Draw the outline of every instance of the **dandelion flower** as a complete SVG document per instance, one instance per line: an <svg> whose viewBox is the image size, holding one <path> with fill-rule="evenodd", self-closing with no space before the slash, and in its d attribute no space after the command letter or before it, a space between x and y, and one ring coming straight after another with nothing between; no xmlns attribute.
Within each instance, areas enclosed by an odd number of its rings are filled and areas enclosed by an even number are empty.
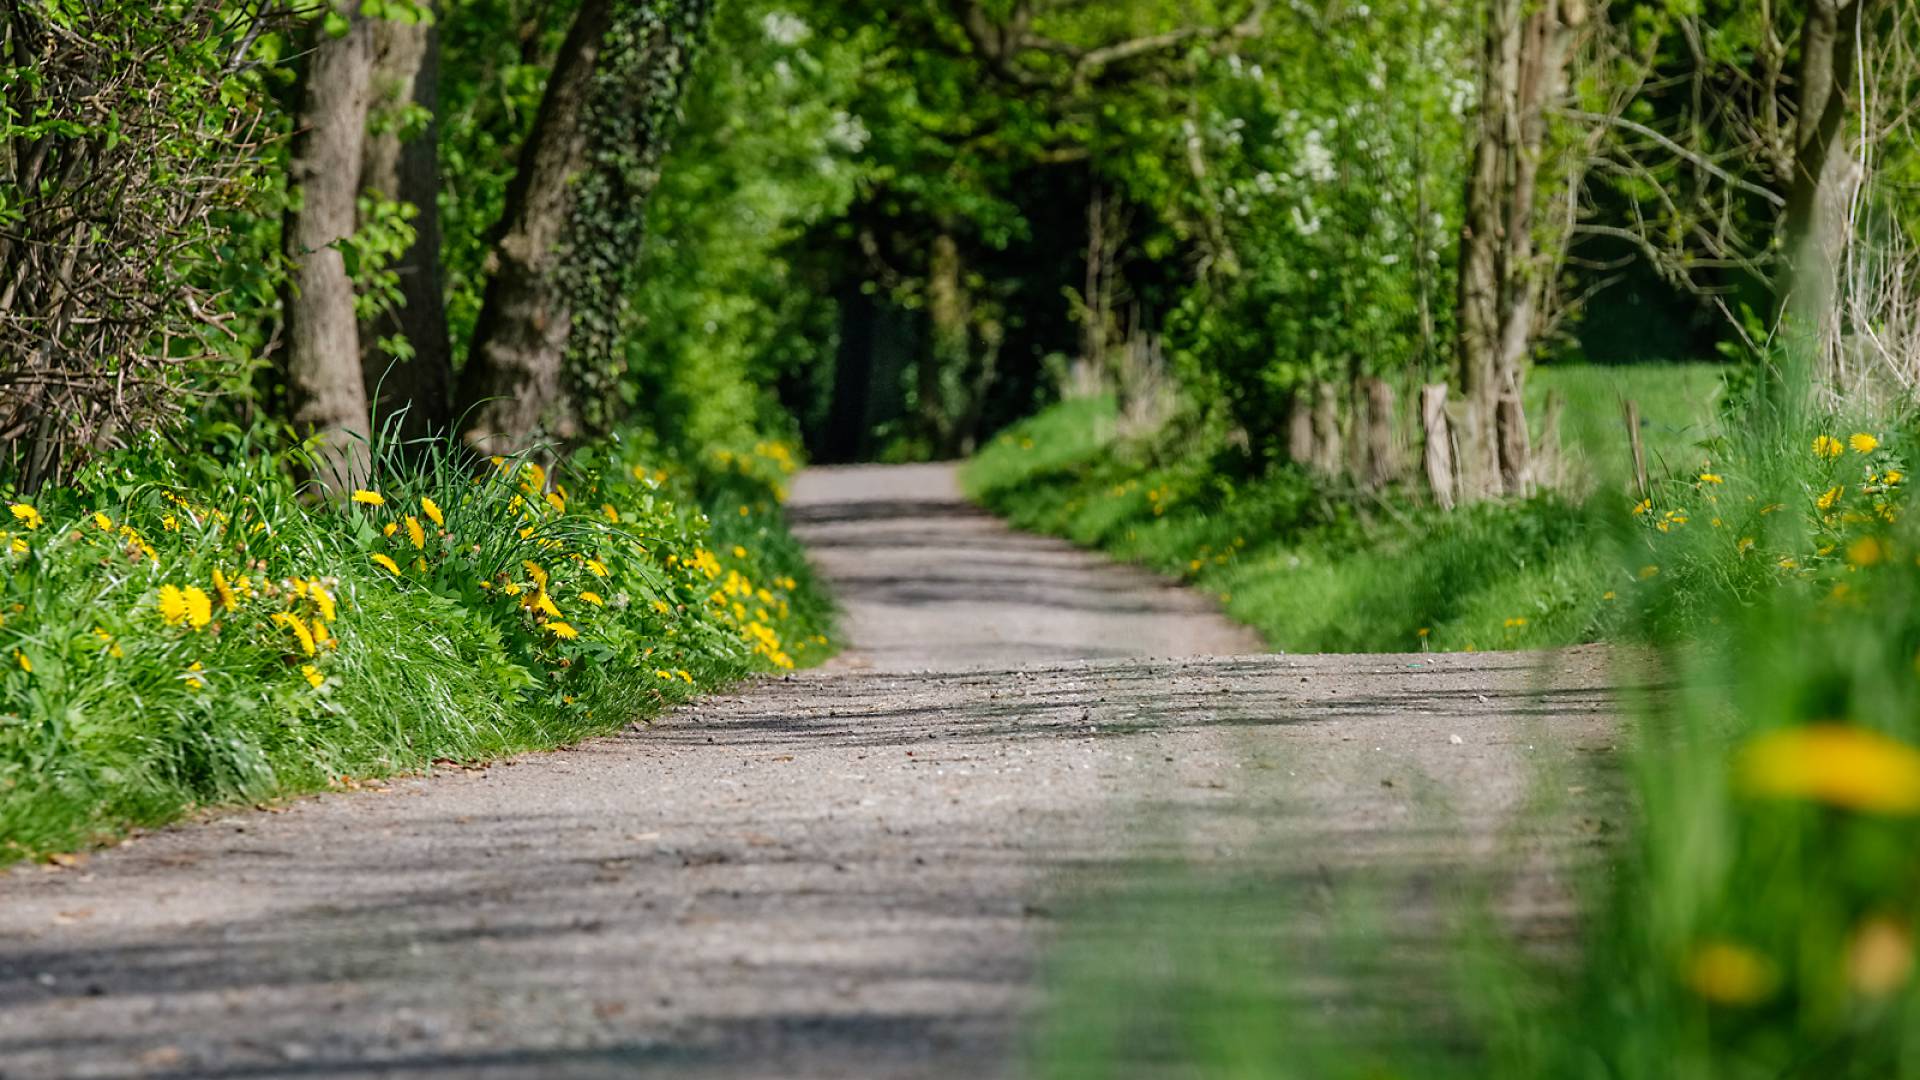
<svg viewBox="0 0 1920 1080"><path fill-rule="evenodd" d="M303 664L299 670L311 687L317 689L323 685L325 679L321 672L312 664Z"/></svg>
<svg viewBox="0 0 1920 1080"><path fill-rule="evenodd" d="M1632 512L1635 516L1643 515L1651 511L1652 505L1650 499L1643 499L1634 505Z"/></svg>
<svg viewBox="0 0 1920 1080"><path fill-rule="evenodd" d="M308 582L308 595L314 603L320 618L330 622L336 620L336 605L334 599L324 588L318 580Z"/></svg>
<svg viewBox="0 0 1920 1080"><path fill-rule="evenodd" d="M215 592L223 610L231 612L235 609L237 601L234 593L222 571L217 567L212 570L211 577Z"/></svg>
<svg viewBox="0 0 1920 1080"><path fill-rule="evenodd" d="M422 512L438 527L444 527L444 518L441 509L431 498L423 496L420 500Z"/></svg>
<svg viewBox="0 0 1920 1080"><path fill-rule="evenodd" d="M1886 471L1882 478L1885 484L1890 485L1898 485L1903 479L1903 474L1897 470L1890 469Z"/></svg>
<svg viewBox="0 0 1920 1080"><path fill-rule="evenodd" d="M207 625L211 619L211 600L207 593L196 586L187 586L183 591L186 608L186 620L193 629L197 630Z"/></svg>
<svg viewBox="0 0 1920 1080"><path fill-rule="evenodd" d="M393 537L398 530L398 523L394 522L387 522L382 529L382 537L389 538Z"/></svg>
<svg viewBox="0 0 1920 1080"><path fill-rule="evenodd" d="M563 621L554 621L546 624L547 630L562 640L572 640L578 637L578 631L569 624Z"/></svg>
<svg viewBox="0 0 1920 1080"><path fill-rule="evenodd" d="M1685 967L1685 982L1700 997L1716 1004L1738 1006L1757 1004L1771 995L1777 983L1777 974L1771 962L1754 950L1732 942L1718 941L1704 944L1694 950Z"/></svg>
<svg viewBox="0 0 1920 1080"><path fill-rule="evenodd" d="M547 587L549 579L548 573L536 563L530 560L523 560L523 566L526 570L530 578L542 591Z"/></svg>
<svg viewBox="0 0 1920 1080"><path fill-rule="evenodd" d="M541 589L534 596L533 605L536 609L545 614L550 618L557 619L562 615L546 590Z"/></svg>
<svg viewBox="0 0 1920 1080"><path fill-rule="evenodd" d="M1699 475L1699 480L1704 483L1712 485L1720 485L1724 483L1723 477L1717 474L1710 472L1704 472Z"/></svg>
<svg viewBox="0 0 1920 1080"><path fill-rule="evenodd" d="M1844 448L1838 439L1826 434L1821 434L1812 441L1812 451L1818 457L1830 460L1838 457L1844 452Z"/></svg>
<svg viewBox="0 0 1920 1080"><path fill-rule="evenodd" d="M1851 435L1848 441L1850 446L1856 453L1864 455L1871 453L1879 447L1880 441L1876 436L1862 431Z"/></svg>
<svg viewBox="0 0 1920 1080"><path fill-rule="evenodd" d="M1880 733L1854 726L1830 723L1782 729L1759 736L1749 743L1739 758L1736 775L1743 790L1754 796L1810 800L1856 811L1905 815L1920 814L1920 750Z"/></svg>
<svg viewBox="0 0 1920 1080"><path fill-rule="evenodd" d="M566 501L564 497L558 490L547 492L545 496L545 500L557 513L564 513L566 509Z"/></svg>
<svg viewBox="0 0 1920 1080"><path fill-rule="evenodd" d="M188 618L189 608L186 595L178 586L167 584L161 587L158 596L158 608L164 622L170 626L179 624Z"/></svg>
<svg viewBox="0 0 1920 1080"><path fill-rule="evenodd" d="M371 561L397 576L401 573L400 569L393 559L382 553L376 553L370 556Z"/></svg>
<svg viewBox="0 0 1920 1080"><path fill-rule="evenodd" d="M112 531L113 527L113 523L110 517L102 512L96 512L92 515L92 519L97 527L103 531Z"/></svg>
<svg viewBox="0 0 1920 1080"><path fill-rule="evenodd" d="M272 622L285 627L293 633L304 655L311 657L316 653L316 643L311 631L305 622L297 616L284 612L277 612L272 617Z"/></svg>
<svg viewBox="0 0 1920 1080"><path fill-rule="evenodd" d="M1833 486L1817 498L1817 508L1823 512L1831 510L1837 503L1844 493L1844 486Z"/></svg>
<svg viewBox="0 0 1920 1080"><path fill-rule="evenodd" d="M609 522L613 524L619 524L621 519L618 511L611 503L604 503L601 508L603 513Z"/></svg>
<svg viewBox="0 0 1920 1080"><path fill-rule="evenodd" d="M352 492L351 499L353 503L372 506L382 506L386 503L384 496L378 491L358 489Z"/></svg>
<svg viewBox="0 0 1920 1080"><path fill-rule="evenodd" d="M1883 546L1879 540L1869 535L1855 540L1848 546L1846 554L1847 561L1853 566L1871 566L1881 561L1885 553Z"/></svg>
<svg viewBox="0 0 1920 1080"><path fill-rule="evenodd" d="M33 672L33 667L29 658L23 651L16 649L14 652L14 659L23 672L30 674Z"/></svg>
<svg viewBox="0 0 1920 1080"><path fill-rule="evenodd" d="M188 673L184 680L185 687L194 691L203 690L205 683L194 674L203 671L203 665L195 660L187 669Z"/></svg>
<svg viewBox="0 0 1920 1080"><path fill-rule="evenodd" d="M28 529L37 529L44 523L44 519L38 511L30 505L23 503L10 504L9 509L13 517L19 521Z"/></svg>
<svg viewBox="0 0 1920 1080"><path fill-rule="evenodd" d="M598 593L591 591L582 591L579 595L581 600L597 607L604 607L604 600Z"/></svg>
<svg viewBox="0 0 1920 1080"><path fill-rule="evenodd" d="M655 676L663 680L670 681L674 678L673 673L667 670L661 669L655 669Z"/></svg>
<svg viewBox="0 0 1920 1080"><path fill-rule="evenodd" d="M410 542L418 549L424 549L426 537L422 526L417 518L411 515L407 515L404 520Z"/></svg>
<svg viewBox="0 0 1920 1080"><path fill-rule="evenodd" d="M602 577L607 577L609 572L605 564L596 559L588 559L586 563L587 567L595 576Z"/></svg>

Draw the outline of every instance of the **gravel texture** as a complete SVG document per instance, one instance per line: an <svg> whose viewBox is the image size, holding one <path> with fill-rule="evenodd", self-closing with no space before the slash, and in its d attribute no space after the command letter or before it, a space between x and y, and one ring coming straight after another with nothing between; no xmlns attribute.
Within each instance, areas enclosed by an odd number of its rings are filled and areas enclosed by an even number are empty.
<svg viewBox="0 0 1920 1080"><path fill-rule="evenodd" d="M1602 655L1272 656L1195 594L1051 540L1015 534L960 500L950 467L810 470L794 486L794 520L844 604L849 651L821 670L754 683L620 735L572 748L163 829L65 868L24 867L0 876L0 1077L983 1077L1018 1073L1021 1023L1036 1002L1036 960L1079 895L1124 887L1142 860L1178 860L1331 880L1389 867L1415 898L1439 870L1515 848L1534 870L1506 882L1506 909L1550 928L1566 921L1565 858L1592 846L1590 822L1566 813L1515 840L1519 810L1606 750L1613 730Z"/></svg>

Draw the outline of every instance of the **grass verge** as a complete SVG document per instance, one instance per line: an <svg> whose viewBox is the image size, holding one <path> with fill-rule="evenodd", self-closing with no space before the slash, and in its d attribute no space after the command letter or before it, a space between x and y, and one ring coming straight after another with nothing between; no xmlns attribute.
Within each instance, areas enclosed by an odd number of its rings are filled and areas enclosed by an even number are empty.
<svg viewBox="0 0 1920 1080"><path fill-rule="evenodd" d="M793 456L773 442L679 464L641 443L613 439L549 470L530 460L500 460L473 470L450 448L385 448L367 488L327 501L295 485L283 464L237 438L217 454L128 453L94 465L74 487L10 501L0 525L0 861L73 849L213 805L252 802L424 767L438 759L471 761L564 744L647 716L741 675L815 662L829 653L830 609L778 509Z"/></svg>

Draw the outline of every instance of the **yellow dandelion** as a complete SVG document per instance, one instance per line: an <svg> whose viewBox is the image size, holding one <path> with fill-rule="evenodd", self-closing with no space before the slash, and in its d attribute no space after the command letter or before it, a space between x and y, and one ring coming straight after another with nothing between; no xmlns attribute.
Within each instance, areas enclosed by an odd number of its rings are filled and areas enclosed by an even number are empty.
<svg viewBox="0 0 1920 1080"><path fill-rule="evenodd" d="M42 516L33 506L23 503L10 504L9 509L13 517L29 529L37 529L45 522Z"/></svg>
<svg viewBox="0 0 1920 1080"><path fill-rule="evenodd" d="M672 609L670 605L662 600L654 600L651 605L656 612L663 615L667 615L671 613Z"/></svg>
<svg viewBox="0 0 1920 1080"><path fill-rule="evenodd" d="M1817 456L1829 460L1839 457L1844 451L1844 447L1838 439L1826 434L1820 434L1812 441L1812 451Z"/></svg>
<svg viewBox="0 0 1920 1080"><path fill-rule="evenodd" d="M566 509L566 501L563 495L557 490L547 492L545 496L545 500L556 512L564 513Z"/></svg>
<svg viewBox="0 0 1920 1080"><path fill-rule="evenodd" d="M1694 950L1686 963L1685 982L1700 997L1716 1004L1734 1006L1753 1005L1768 999L1777 984L1778 976L1772 963L1753 949L1731 942L1717 941L1703 944Z"/></svg>
<svg viewBox="0 0 1920 1080"><path fill-rule="evenodd" d="M663 669L656 669L654 673L656 677L670 682L674 677L673 672Z"/></svg>
<svg viewBox="0 0 1920 1080"><path fill-rule="evenodd" d="M203 670L203 665L197 661L189 665L184 683L187 688L194 691L203 690L205 683L195 675Z"/></svg>
<svg viewBox="0 0 1920 1080"><path fill-rule="evenodd" d="M1781 729L1757 737L1742 751L1736 771L1741 788L1751 795L1774 798L1806 799L1857 811L1907 815L1920 813L1920 751L1896 739L1864 728L1832 723Z"/></svg>
<svg viewBox="0 0 1920 1080"><path fill-rule="evenodd" d="M1870 566L1879 563L1885 555L1884 547L1878 539L1870 536L1855 539L1847 548L1846 559L1853 566Z"/></svg>
<svg viewBox="0 0 1920 1080"><path fill-rule="evenodd" d="M735 545L732 550L734 557L743 560L747 558L747 551L743 546Z"/></svg>
<svg viewBox="0 0 1920 1080"><path fill-rule="evenodd" d="M1743 537L1737 541L1736 546L1737 551L1743 554L1751 550L1755 545L1755 540L1751 537Z"/></svg>
<svg viewBox="0 0 1920 1080"><path fill-rule="evenodd" d="M30 674L33 672L33 666L30 659L22 650L16 649L14 652L14 659L23 672Z"/></svg>
<svg viewBox="0 0 1920 1080"><path fill-rule="evenodd" d="M377 491L362 489L357 489L351 493L351 499L353 503L372 506L382 506L386 503L384 496Z"/></svg>
<svg viewBox="0 0 1920 1080"><path fill-rule="evenodd" d="M418 519L410 514L403 518L409 541L418 549L424 549L426 538L424 530Z"/></svg>
<svg viewBox="0 0 1920 1080"><path fill-rule="evenodd" d="M1856 453L1864 455L1871 453L1879 447L1880 441L1876 436L1863 432L1857 432L1850 436L1848 441L1849 445Z"/></svg>
<svg viewBox="0 0 1920 1080"><path fill-rule="evenodd" d="M1833 486L1817 498L1817 508L1824 512L1832 509L1844 494L1844 486Z"/></svg>
<svg viewBox="0 0 1920 1080"><path fill-rule="evenodd" d="M608 569L605 564L598 560L589 558L586 562L587 567L595 576L602 577L607 577L609 573Z"/></svg>
<svg viewBox="0 0 1920 1080"><path fill-rule="evenodd" d="M563 621L553 621L546 624L546 629L555 636L563 640L575 640L579 635L577 630L569 624Z"/></svg>
<svg viewBox="0 0 1920 1080"><path fill-rule="evenodd" d="M401 573L400 569L393 559L383 553L376 553L370 556L371 561L397 576Z"/></svg>
<svg viewBox="0 0 1920 1080"><path fill-rule="evenodd" d="M1650 499L1643 499L1634 505L1632 512L1636 516L1645 514L1651 511L1652 504Z"/></svg>
<svg viewBox="0 0 1920 1080"><path fill-rule="evenodd" d="M1699 480L1703 483L1711 485L1720 485L1724 483L1723 477L1718 474L1710 472L1704 472L1699 475Z"/></svg>
<svg viewBox="0 0 1920 1080"><path fill-rule="evenodd" d="M238 603L234 593L222 571L217 567L211 571L211 579L216 595L223 610L231 613Z"/></svg>
<svg viewBox="0 0 1920 1080"><path fill-rule="evenodd" d="M170 626L179 624L187 619L189 610L188 603L185 593L178 586L167 584L161 587L158 594L158 608L164 622Z"/></svg>
<svg viewBox="0 0 1920 1080"><path fill-rule="evenodd" d="M113 527L113 523L110 517L104 513L100 512L95 512L91 517L97 528L103 531L112 531Z"/></svg>
<svg viewBox="0 0 1920 1080"><path fill-rule="evenodd" d="M271 618L274 623L287 628L292 632L303 654L310 657L314 655L316 650L316 642L311 631L305 622L297 616L284 612L276 612Z"/></svg>
<svg viewBox="0 0 1920 1080"><path fill-rule="evenodd" d="M562 615L548 593L543 589L537 592L533 599L533 607L545 614L550 618L559 619Z"/></svg>
<svg viewBox="0 0 1920 1080"><path fill-rule="evenodd" d="M315 605L320 617L329 622L336 620L336 605L334 599L325 589L319 581L315 580L308 583L308 595Z"/></svg>
<svg viewBox="0 0 1920 1080"><path fill-rule="evenodd" d="M207 593L196 586L188 586L182 591L186 608L186 620L193 629L199 629L207 625L211 619L211 600Z"/></svg>
<svg viewBox="0 0 1920 1080"><path fill-rule="evenodd" d="M299 670L311 687L318 689L323 685L325 679L322 673L312 664L303 664Z"/></svg>
<svg viewBox="0 0 1920 1080"><path fill-rule="evenodd" d="M523 565L531 580L540 588L544 590L548 586L549 577L547 572L532 560L524 560Z"/></svg>
<svg viewBox="0 0 1920 1080"><path fill-rule="evenodd" d="M438 527L444 527L444 518L440 507L430 498L423 496L420 500L420 505L423 513Z"/></svg>
<svg viewBox="0 0 1920 1080"><path fill-rule="evenodd" d="M601 509L604 515L611 524L619 524L621 519L619 512L611 503L603 503Z"/></svg>
<svg viewBox="0 0 1920 1080"><path fill-rule="evenodd" d="M1897 470L1890 470L1886 471L1882 479L1886 485L1898 485L1903 479L1903 474Z"/></svg>
<svg viewBox="0 0 1920 1080"><path fill-rule="evenodd" d="M604 601L600 595L592 591L583 591L578 594L581 600L597 607L604 607Z"/></svg>

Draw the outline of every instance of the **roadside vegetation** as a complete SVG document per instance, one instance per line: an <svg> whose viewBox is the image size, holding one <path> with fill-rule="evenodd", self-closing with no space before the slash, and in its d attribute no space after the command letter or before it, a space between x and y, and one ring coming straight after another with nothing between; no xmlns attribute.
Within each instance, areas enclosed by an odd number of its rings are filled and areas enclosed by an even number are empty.
<svg viewBox="0 0 1920 1080"><path fill-rule="evenodd" d="M75 486L12 503L0 534L0 717L0 858L66 851L208 806L265 800L424 768L436 760L473 761L559 745L616 728L751 672L788 670L829 654L828 609L778 511L793 460L787 447L769 443L682 463L634 442L607 440L548 468L529 458L502 458L471 471L448 449L410 462L392 446L361 487L337 503L311 503L277 460L241 443L197 459L128 452L91 464Z"/></svg>

